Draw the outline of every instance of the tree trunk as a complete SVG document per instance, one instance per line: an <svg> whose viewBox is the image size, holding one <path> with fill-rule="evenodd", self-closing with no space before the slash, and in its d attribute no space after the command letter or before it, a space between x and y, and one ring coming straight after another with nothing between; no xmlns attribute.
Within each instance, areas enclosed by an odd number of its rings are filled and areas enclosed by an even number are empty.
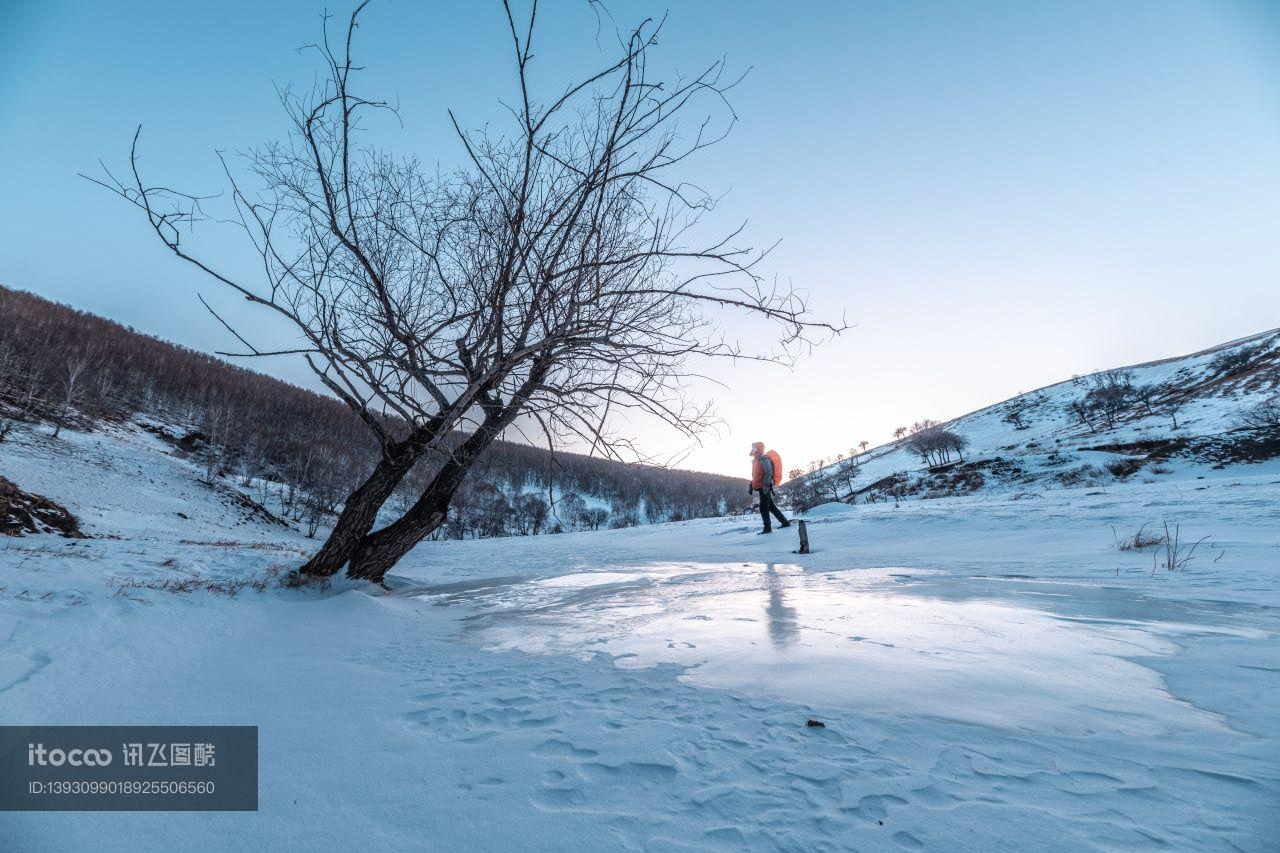
<svg viewBox="0 0 1280 853"><path fill-rule="evenodd" d="M351 557L348 572L349 577L381 582L387 572L425 537L441 527L446 518L450 502L478 457L515 419L552 366L550 358L538 357L520 390L513 394L505 406L497 403L485 407L485 416L475 431L453 452L410 510L395 522L365 537Z"/></svg>
<svg viewBox="0 0 1280 853"><path fill-rule="evenodd" d="M444 524L451 500L465 478L473 458L491 442L491 438L477 442L470 451L471 438L455 453L431 482L410 510L398 520L363 538L350 557L349 577L380 582L391 568L424 538ZM480 434L479 430L472 438Z"/></svg>
<svg viewBox="0 0 1280 853"><path fill-rule="evenodd" d="M381 582L386 573L424 538L444 525L451 500L465 479L474 461L514 419L523 403L510 402L506 407L491 409L479 427L452 454L415 503L400 519L365 537L350 560L349 577Z"/></svg>
<svg viewBox="0 0 1280 853"><path fill-rule="evenodd" d="M349 562L373 527L380 509L426 449L426 435L415 433L382 455L369 477L348 496L333 529L321 547L298 571L303 575L317 577L328 577L337 573Z"/></svg>
<svg viewBox="0 0 1280 853"><path fill-rule="evenodd" d="M510 419L500 416L491 420L502 423L484 423L453 453L416 502L400 519L365 537L351 557L348 572L349 577L381 582L386 573L424 538L445 523L450 502L465 478L476 457L487 447Z"/></svg>

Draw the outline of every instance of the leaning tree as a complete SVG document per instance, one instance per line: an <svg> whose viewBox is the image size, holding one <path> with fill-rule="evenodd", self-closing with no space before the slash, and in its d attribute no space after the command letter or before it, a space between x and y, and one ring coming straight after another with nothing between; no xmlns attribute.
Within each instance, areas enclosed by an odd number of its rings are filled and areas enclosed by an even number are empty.
<svg viewBox="0 0 1280 853"><path fill-rule="evenodd" d="M325 66L325 82L302 95L287 89L281 100L292 124L288 138L248 152L239 171L224 161L235 220L262 259L256 279L235 276L182 241L208 200L149 183L142 178L135 133L128 176L98 180L141 210L169 250L241 296L287 320L299 334L299 345L257 347L215 313L251 356L299 353L324 385L356 413L376 438L380 456L365 480L346 499L330 536L301 572L326 577L347 566L349 576L378 580L412 547L443 524L452 498L472 467L497 437L513 427L554 444L568 440L614 457L634 448L621 427L650 417L695 438L713 422L709 409L685 393L701 358L777 359L844 325L815 321L797 291L764 279L757 269L765 253L739 244L741 227L707 239L699 222L715 200L688 180L690 159L723 138L736 119L726 97L737 81L726 77L722 62L713 62L691 77L658 81L648 67L663 22L647 21L619 38L617 57L599 70L542 97L531 73L538 4L522 18L504 1L518 94L507 129L472 132L449 113L467 165L444 175L365 143L367 114L390 107L357 93L352 45L367 0L354 10L339 38L328 31L315 47ZM409 471L427 455L437 466L415 501L394 521L375 531L377 516ZM768 346L745 348L718 331L727 312L772 324Z"/></svg>

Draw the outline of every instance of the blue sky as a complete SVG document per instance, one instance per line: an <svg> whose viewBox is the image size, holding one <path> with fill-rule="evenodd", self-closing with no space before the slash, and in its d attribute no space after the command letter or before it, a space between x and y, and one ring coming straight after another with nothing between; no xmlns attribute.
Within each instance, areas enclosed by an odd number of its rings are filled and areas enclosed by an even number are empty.
<svg viewBox="0 0 1280 853"><path fill-rule="evenodd" d="M706 386L727 426L684 461L688 466L739 474L750 441L765 440L793 464L889 437L893 427L926 417L942 419L1092 369L1174 355L1280 325L1280 3L1272 2L791 2L702 1L672 5L658 64L684 71L723 54L733 69L752 69L733 100L741 121L730 139L699 165L702 184L727 194L717 215L746 220L757 243L783 240L768 268L809 292L815 310L858 325L792 369L721 366L715 374L727 387ZM315 62L295 49L318 35L319 2L6 2L0 5L0 283L26 289L199 349L227 348L233 343L195 298L201 292L250 330L270 334L264 320L167 254L139 217L75 173L124 162L133 127L143 123L145 166L154 179L196 191L220 188L214 149L233 151L280 136L286 127L272 85L311 82ZM377 126L376 143L448 165L460 156L444 111L452 106L473 126L504 118L498 99L513 94L507 37L497 2L414 3L380 0L369 10L359 43L367 90L398 100L403 123ZM584 1L546 2L535 71L550 86L600 63L595 19ZM667 10L662 4L619 0L608 7L621 25ZM283 361L256 366L306 384L306 369ZM656 454L678 449L673 437L654 433L642 442ZM238 248L215 231L205 245L233 260Z"/></svg>

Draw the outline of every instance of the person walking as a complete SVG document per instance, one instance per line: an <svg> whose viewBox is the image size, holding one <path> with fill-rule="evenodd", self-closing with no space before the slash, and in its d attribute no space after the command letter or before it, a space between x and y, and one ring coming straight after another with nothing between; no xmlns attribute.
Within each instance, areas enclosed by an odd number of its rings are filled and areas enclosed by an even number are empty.
<svg viewBox="0 0 1280 853"><path fill-rule="evenodd" d="M760 535L772 532L771 515L779 521L781 528L790 527L790 522L777 507L773 499L773 489L782 482L781 458L776 451L765 451L764 442L754 442L750 454L753 460L751 481L748 494L758 491L760 495L760 509L763 525Z"/></svg>

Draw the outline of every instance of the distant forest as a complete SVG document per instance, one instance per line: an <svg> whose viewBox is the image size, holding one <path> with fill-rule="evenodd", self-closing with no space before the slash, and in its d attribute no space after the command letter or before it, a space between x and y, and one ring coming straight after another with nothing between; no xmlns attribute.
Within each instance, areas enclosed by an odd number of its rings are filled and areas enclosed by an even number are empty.
<svg viewBox="0 0 1280 853"><path fill-rule="evenodd" d="M138 332L117 323L26 293L0 287L0 443L17 422L46 422L56 433L65 428L91 429L95 422L137 419L201 465L209 482L222 479L259 494L260 502L272 504L313 535L340 506L341 499L369 472L377 448L360 420L339 401ZM496 443L453 502L450 521L441 535L459 538L592 529L712 516L745 508L749 501L740 479L704 473L630 464L573 453L555 452L511 442ZM411 502L436 463L427 459L402 486L401 500Z"/></svg>

